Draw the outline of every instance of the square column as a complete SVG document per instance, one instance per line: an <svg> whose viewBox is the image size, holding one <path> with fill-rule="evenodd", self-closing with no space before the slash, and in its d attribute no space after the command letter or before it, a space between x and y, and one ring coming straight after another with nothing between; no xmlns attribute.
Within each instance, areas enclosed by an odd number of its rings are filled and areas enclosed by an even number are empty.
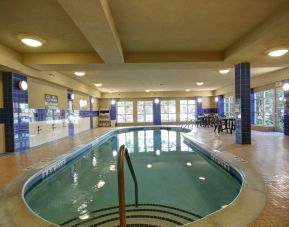
<svg viewBox="0 0 289 227"><path fill-rule="evenodd" d="M22 80L27 83L27 77L23 75L17 73L11 72L3 72L3 86L4 106L4 110L5 136L5 140L6 152L15 152L27 150L30 148L29 131L29 120L28 97L28 90L21 89L19 84Z"/></svg>
<svg viewBox="0 0 289 227"><path fill-rule="evenodd" d="M219 116L224 116L224 95L219 95L218 97L217 108L217 112Z"/></svg>
<svg viewBox="0 0 289 227"><path fill-rule="evenodd" d="M158 99L154 99L153 102L153 125L161 125L161 111L160 100ZM156 101L157 100L159 101Z"/></svg>
<svg viewBox="0 0 289 227"><path fill-rule="evenodd" d="M236 143L239 144L251 144L251 136L250 107L251 103L250 98L251 93L250 86L250 63L240 63L235 66L235 98L236 120Z"/></svg>
<svg viewBox="0 0 289 227"><path fill-rule="evenodd" d="M73 92L74 93L72 89L67 89L67 93L68 107L68 124L69 136L73 136L74 134L74 123L73 119L74 117L73 104L74 96Z"/></svg>
<svg viewBox="0 0 289 227"><path fill-rule="evenodd" d="M196 114L197 116L196 117L200 116L198 115L203 115L202 101L202 97L201 96L197 96L196 99Z"/></svg>
<svg viewBox="0 0 289 227"><path fill-rule="evenodd" d="M284 97L285 101L284 106L284 135L289 136L289 89L288 91L284 91ZM288 83L289 85L289 80L285 80L284 82L283 80L283 84Z"/></svg>

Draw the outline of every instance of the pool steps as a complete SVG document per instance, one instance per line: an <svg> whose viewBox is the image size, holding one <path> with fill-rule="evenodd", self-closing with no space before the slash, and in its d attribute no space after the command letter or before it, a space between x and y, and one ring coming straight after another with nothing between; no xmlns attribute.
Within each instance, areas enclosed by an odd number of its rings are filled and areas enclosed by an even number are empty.
<svg viewBox="0 0 289 227"><path fill-rule="evenodd" d="M133 203L126 206L126 218L128 224L146 224L153 223L158 226L167 227L186 224L202 218L202 216L195 214L191 212L176 208L168 206L156 204L141 204L136 208ZM70 227L83 226L81 227L100 226L102 227L118 225L119 221L119 215L118 206L115 206L98 210L90 213L90 217L85 220L81 220L77 218L69 220L60 226Z"/></svg>

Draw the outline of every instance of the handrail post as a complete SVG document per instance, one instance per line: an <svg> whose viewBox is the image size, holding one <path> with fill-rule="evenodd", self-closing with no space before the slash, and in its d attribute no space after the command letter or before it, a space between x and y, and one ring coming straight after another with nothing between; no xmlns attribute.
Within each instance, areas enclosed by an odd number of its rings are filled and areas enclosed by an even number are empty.
<svg viewBox="0 0 289 227"><path fill-rule="evenodd" d="M126 225L125 203L125 191L124 172L124 161L123 163L124 158L125 158L128 164L128 166L135 184L135 204L137 208L138 206L138 186L136 178L132 164L129 155L127 148L123 145L122 145L119 150L118 157L118 163L117 167L118 175L118 185L119 205L119 211L120 227L125 227Z"/></svg>
<svg viewBox="0 0 289 227"><path fill-rule="evenodd" d="M119 213L120 223L120 227L124 227L126 226L125 209L125 196L124 177L124 165L123 161L124 153L124 145L122 145L119 150L118 157L118 167L117 165L118 171L118 188L119 206Z"/></svg>

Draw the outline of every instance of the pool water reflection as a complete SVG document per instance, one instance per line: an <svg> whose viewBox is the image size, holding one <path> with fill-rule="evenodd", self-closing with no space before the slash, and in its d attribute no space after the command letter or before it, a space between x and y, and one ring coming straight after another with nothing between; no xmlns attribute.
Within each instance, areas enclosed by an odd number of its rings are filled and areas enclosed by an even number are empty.
<svg viewBox="0 0 289 227"><path fill-rule="evenodd" d="M68 220L75 218L82 220L90 218L93 211L104 208L118 205L117 182L117 152L119 147L124 144L128 147L129 152L139 185L139 202L159 204L186 210L204 216L217 210L228 204L238 195L241 185L236 179L213 162L203 157L186 145L182 139L182 132L162 129L164 130L134 130L114 135L101 145L86 153L55 173L33 188L26 194L25 198L31 209L44 218L54 223L60 224ZM126 198L127 205L134 203L134 186L127 168L125 172Z"/></svg>

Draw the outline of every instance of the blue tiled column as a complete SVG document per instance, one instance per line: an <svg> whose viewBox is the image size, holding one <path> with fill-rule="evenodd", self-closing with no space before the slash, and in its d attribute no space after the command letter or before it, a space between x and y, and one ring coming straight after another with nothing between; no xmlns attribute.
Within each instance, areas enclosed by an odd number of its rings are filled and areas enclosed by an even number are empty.
<svg viewBox="0 0 289 227"><path fill-rule="evenodd" d="M254 114L255 108L255 104L254 95L254 91L255 90L251 89L250 98L250 110L251 120L251 124L254 124L255 122L255 112Z"/></svg>
<svg viewBox="0 0 289 227"><path fill-rule="evenodd" d="M250 63L240 63L235 66L235 97L236 119L236 143L239 144L250 144L251 142L251 137L250 106Z"/></svg>
<svg viewBox="0 0 289 227"><path fill-rule="evenodd" d="M90 106L90 110L89 114L90 118L90 129L93 129L93 103L92 102L93 98L91 95L89 99Z"/></svg>
<svg viewBox="0 0 289 227"><path fill-rule="evenodd" d="M71 118L69 117L68 118L68 124L69 136L73 136L74 134L74 124ZM73 95L73 90L71 89L67 89L67 97L68 103L71 100L71 98L70 100L72 93ZM68 110L68 116L74 116L73 115L73 110Z"/></svg>
<svg viewBox="0 0 289 227"><path fill-rule="evenodd" d="M161 110L160 101L159 103L155 103L154 99L153 101L153 125L161 125Z"/></svg>
<svg viewBox="0 0 289 227"><path fill-rule="evenodd" d="M203 97L198 97L200 96L196 97L196 112L197 116L202 115L203 114L202 103L203 102L198 102L198 99Z"/></svg>
<svg viewBox="0 0 289 227"><path fill-rule="evenodd" d="M218 98L217 107L219 117L220 116L224 116L224 95L219 95Z"/></svg>
<svg viewBox="0 0 289 227"><path fill-rule="evenodd" d="M22 151L26 150L30 148L29 135L29 124L28 101L28 91L24 91L19 88L19 81L27 81L27 77L16 73L9 72L5 72L3 75L3 85L4 107L4 112L5 134L5 140L6 152L13 152Z"/></svg>
<svg viewBox="0 0 289 227"><path fill-rule="evenodd" d="M289 91L284 91L285 106L284 107L284 135L289 136ZM285 83L289 83L289 80L285 80L287 81L283 81L283 85Z"/></svg>
<svg viewBox="0 0 289 227"><path fill-rule="evenodd" d="M116 108L116 104L112 105L114 104L111 104L110 111L110 116L111 120L116 120L116 115L117 113Z"/></svg>

